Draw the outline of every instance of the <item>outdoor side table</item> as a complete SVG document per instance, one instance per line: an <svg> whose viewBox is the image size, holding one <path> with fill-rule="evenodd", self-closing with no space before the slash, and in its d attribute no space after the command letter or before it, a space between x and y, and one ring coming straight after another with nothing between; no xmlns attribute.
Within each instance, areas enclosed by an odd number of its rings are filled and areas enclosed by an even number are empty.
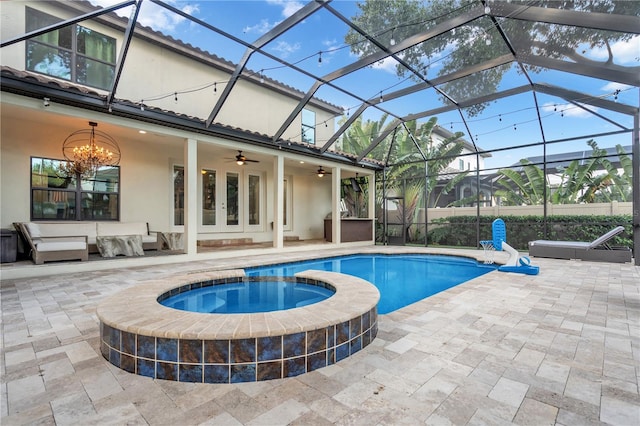
<svg viewBox="0 0 640 426"><path fill-rule="evenodd" d="M166 246L168 250L182 250L184 247L184 234L181 232L161 232L161 237L165 246Z"/></svg>
<svg viewBox="0 0 640 426"><path fill-rule="evenodd" d="M144 251L142 247L142 235L117 235L113 236L96 236L96 244L101 256L104 257L114 257L118 255L131 256L144 256Z"/></svg>

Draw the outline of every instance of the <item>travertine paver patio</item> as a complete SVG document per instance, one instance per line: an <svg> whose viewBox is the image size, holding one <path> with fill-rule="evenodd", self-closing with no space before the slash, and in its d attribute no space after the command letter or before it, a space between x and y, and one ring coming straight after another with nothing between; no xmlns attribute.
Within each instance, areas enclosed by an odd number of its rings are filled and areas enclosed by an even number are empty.
<svg viewBox="0 0 640 426"><path fill-rule="evenodd" d="M343 424L485 424L640 425L640 403L638 380L640 373L640 267L627 265L544 259L532 259L542 269L538 276L493 272L380 318L378 338L368 347L338 364L290 379L232 385L192 384L155 380L119 371L100 356L95 308L103 298L142 280L177 272L245 266L249 263L283 261L298 254L217 260L3 281L1 285L2 329L2 425L35 424L81 425L94 424L210 425ZM450 252L481 257L481 252L458 250ZM402 248L378 247L374 250L402 251Z"/></svg>

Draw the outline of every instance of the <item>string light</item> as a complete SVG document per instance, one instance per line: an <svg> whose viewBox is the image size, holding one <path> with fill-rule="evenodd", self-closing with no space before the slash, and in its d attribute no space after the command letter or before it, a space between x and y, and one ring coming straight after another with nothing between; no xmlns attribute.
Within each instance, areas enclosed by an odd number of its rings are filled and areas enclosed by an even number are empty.
<svg viewBox="0 0 640 426"><path fill-rule="evenodd" d="M174 101L177 102L178 102L178 99L177 92L174 92Z"/></svg>
<svg viewBox="0 0 640 426"><path fill-rule="evenodd" d="M383 97L382 92L380 92L379 101L380 103L384 102L384 98Z"/></svg>
<svg viewBox="0 0 640 426"><path fill-rule="evenodd" d="M214 82L214 93L217 93L217 84L218 83Z"/></svg>
<svg viewBox="0 0 640 426"><path fill-rule="evenodd" d="M396 25L391 29L392 33L392 44L395 44L395 30L401 27L408 27L436 21L445 18L450 15L455 14L470 5L464 5L435 17L428 19L417 19L413 21L409 21L401 26ZM323 51L318 51L318 62L322 62L321 55L323 53L332 53L343 49L352 47L361 43L365 43L369 40L363 37L362 40L359 40L351 44L347 44L331 49ZM148 100L160 100L174 94L174 100L177 93L188 93L202 90L213 85L214 87L214 93L217 92L216 81L203 87L186 91L180 91L147 99ZM313 54L308 56L290 64L286 64L279 66L268 68L270 70L290 67L291 65L295 65L308 59L317 54ZM370 34L374 37L378 37L390 30L384 29L377 33ZM260 70L260 82L264 83L264 74L265 69ZM411 78L412 77L408 77L405 79L384 90L392 88ZM445 58L451 54L443 56L438 60L441 60Z"/></svg>
<svg viewBox="0 0 640 426"><path fill-rule="evenodd" d="M395 26L392 30L391 34L390 43L391 46L395 46L396 42L395 38L394 37Z"/></svg>

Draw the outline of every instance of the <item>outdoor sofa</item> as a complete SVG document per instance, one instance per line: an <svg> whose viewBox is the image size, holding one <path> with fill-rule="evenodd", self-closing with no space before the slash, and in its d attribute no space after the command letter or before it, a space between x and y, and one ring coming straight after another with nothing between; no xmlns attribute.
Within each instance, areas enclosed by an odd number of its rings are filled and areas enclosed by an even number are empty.
<svg viewBox="0 0 640 426"><path fill-rule="evenodd" d="M88 260L89 253L98 253L97 238L102 237L107 237L133 235L140 235L142 239L142 249L147 250L161 250L162 244L159 233L150 231L147 222L15 222L14 226L23 239L34 263L41 264L47 261L74 260Z"/></svg>
<svg viewBox="0 0 640 426"><path fill-rule="evenodd" d="M590 261L596 261L622 263L631 262L632 258L632 251L627 247L614 247L609 245L609 241L614 237L624 231L624 226L618 226L591 242L541 240L529 241L529 256L562 259L576 259Z"/></svg>

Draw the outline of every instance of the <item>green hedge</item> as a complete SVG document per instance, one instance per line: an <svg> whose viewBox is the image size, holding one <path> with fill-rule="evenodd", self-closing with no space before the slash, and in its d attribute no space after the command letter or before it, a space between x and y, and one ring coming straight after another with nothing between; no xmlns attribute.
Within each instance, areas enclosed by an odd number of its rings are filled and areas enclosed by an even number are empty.
<svg viewBox="0 0 640 426"><path fill-rule="evenodd" d="M617 226L621 225L625 227L625 231L611 241L611 245L632 247L632 219L630 215L621 215L617 216L548 216L547 221L547 236L544 235L543 216L499 216L505 221L507 232L507 243L518 250L528 251L528 241L543 239L565 241L592 241ZM455 216L434 220L429 224L428 239L429 245L438 245L472 247L476 247L477 242L476 233L476 216ZM492 240L492 222L498 217L490 216L480 216L480 240Z"/></svg>

